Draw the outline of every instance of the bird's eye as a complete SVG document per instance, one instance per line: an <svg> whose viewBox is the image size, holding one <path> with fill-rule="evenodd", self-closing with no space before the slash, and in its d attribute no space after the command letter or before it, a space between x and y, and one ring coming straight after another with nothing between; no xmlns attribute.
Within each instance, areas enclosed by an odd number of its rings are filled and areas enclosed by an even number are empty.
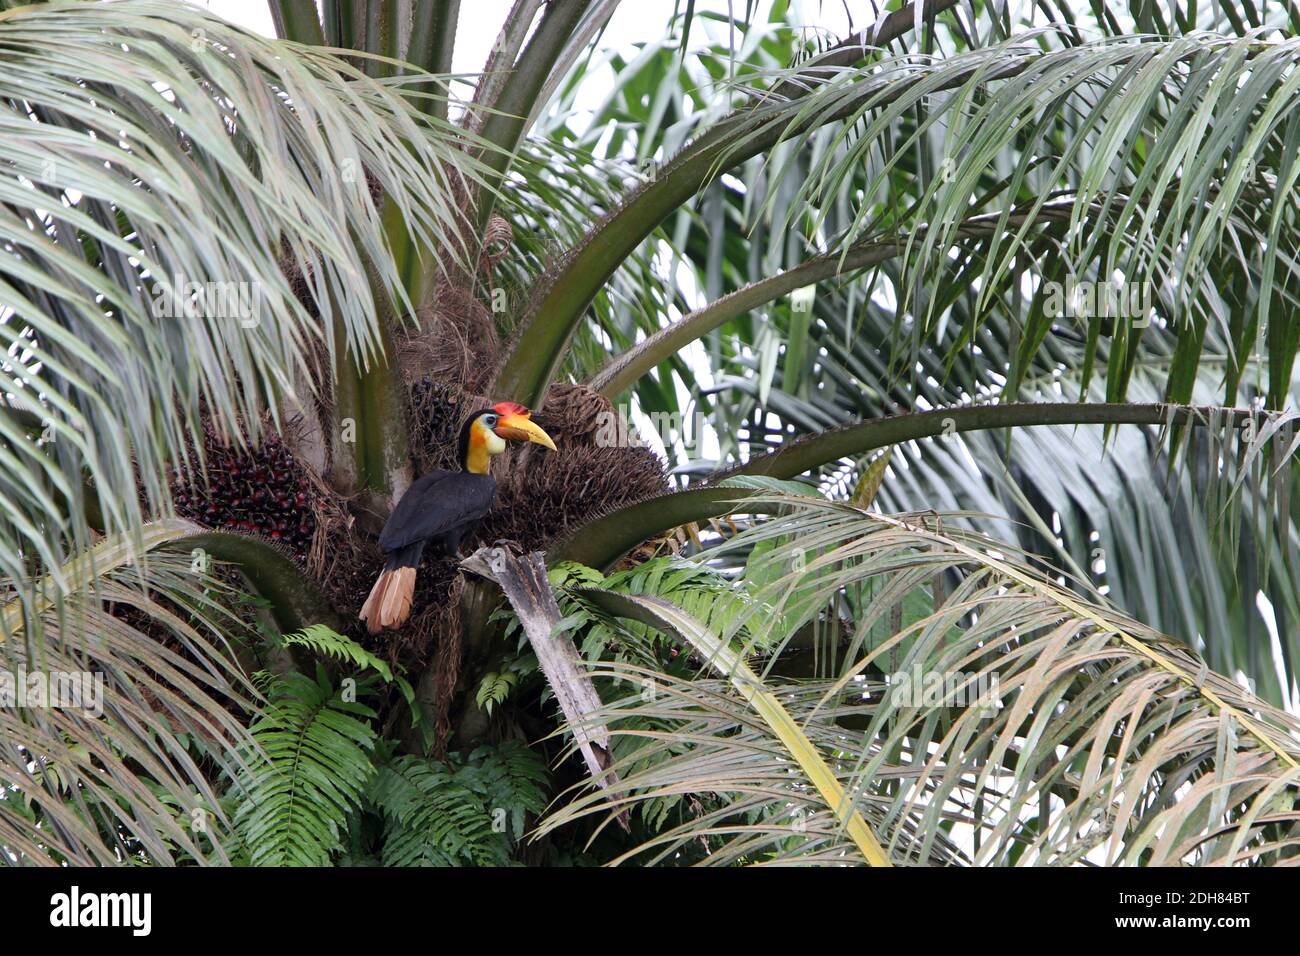
<svg viewBox="0 0 1300 956"><path fill-rule="evenodd" d="M496 426L498 420L497 416L493 415L489 415L485 417L484 421L487 427L491 428Z"/></svg>

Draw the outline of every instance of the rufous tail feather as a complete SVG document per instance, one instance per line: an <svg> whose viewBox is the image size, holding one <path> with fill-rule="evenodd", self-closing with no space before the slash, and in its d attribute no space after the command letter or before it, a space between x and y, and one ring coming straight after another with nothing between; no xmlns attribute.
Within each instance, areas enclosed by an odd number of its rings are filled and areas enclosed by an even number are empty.
<svg viewBox="0 0 1300 956"><path fill-rule="evenodd" d="M415 590L416 572L415 567L402 567L384 571L378 578L360 612L359 617L366 623L369 633L376 634L385 629L399 627L408 619Z"/></svg>

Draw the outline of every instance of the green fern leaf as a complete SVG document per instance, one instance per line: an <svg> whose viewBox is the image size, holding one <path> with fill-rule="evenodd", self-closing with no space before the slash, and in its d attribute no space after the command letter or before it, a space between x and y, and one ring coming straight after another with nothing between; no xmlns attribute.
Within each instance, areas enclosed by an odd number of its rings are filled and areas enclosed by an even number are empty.
<svg viewBox="0 0 1300 956"><path fill-rule="evenodd" d="M476 694L476 702L489 716L494 706L504 702L517 684L519 679L516 674L509 672L500 673L490 672L484 676Z"/></svg>
<svg viewBox="0 0 1300 956"><path fill-rule="evenodd" d="M387 821L382 858L384 866L454 866L459 865L500 866L509 862L510 846L505 834L493 828L493 816L480 796L455 778L454 773L433 761L405 755L380 770L371 791L371 798L383 813Z"/></svg>
<svg viewBox="0 0 1300 956"><path fill-rule="evenodd" d="M421 726L423 717L412 685L399 674L395 674L389 664L348 637L339 633L324 625L317 624L308 627L298 632L282 636L282 643L287 646L304 646L320 654L376 672L387 682L396 684L411 712L416 726Z"/></svg>
<svg viewBox="0 0 1300 956"><path fill-rule="evenodd" d="M377 735L368 722L375 714L361 704L343 700L329 685L296 673L280 677L260 676L270 699L265 712L249 729L261 751L242 776L237 791L242 796L234 821L238 834L249 849L252 865L326 866L341 844L348 814L357 807L374 771L371 758Z"/></svg>
<svg viewBox="0 0 1300 956"><path fill-rule="evenodd" d="M394 681L394 675L388 663L346 636L338 633L325 625L316 624L308 627L298 632L282 636L282 644L289 646L305 646L318 653L365 668L373 669L387 681Z"/></svg>
<svg viewBox="0 0 1300 956"><path fill-rule="evenodd" d="M464 781L472 772L481 784L474 789L482 794L495 817L504 811L511 825L511 832L515 840L523 839L526 814L540 814L546 807L546 788L549 782L549 775L543 757L520 741L508 741L494 747L479 747L469 755L469 763L458 775Z"/></svg>
<svg viewBox="0 0 1300 956"><path fill-rule="evenodd" d="M385 821L382 861L385 866L500 866L510 864L514 846L524 836L527 814L539 815L546 807L549 776L543 758L519 741L509 741L497 746L480 746L466 758L453 753L446 764L406 755L379 769L368 796Z"/></svg>

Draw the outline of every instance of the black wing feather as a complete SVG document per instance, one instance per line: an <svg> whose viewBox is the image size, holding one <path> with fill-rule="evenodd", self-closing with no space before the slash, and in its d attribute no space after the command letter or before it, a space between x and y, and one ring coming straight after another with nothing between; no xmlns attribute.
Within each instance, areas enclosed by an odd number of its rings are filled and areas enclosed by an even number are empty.
<svg viewBox="0 0 1300 956"><path fill-rule="evenodd" d="M437 470L425 475L413 482L396 506L380 535L379 544L386 551L392 551L439 536L456 527L479 520L490 510L495 494L495 480L489 475Z"/></svg>

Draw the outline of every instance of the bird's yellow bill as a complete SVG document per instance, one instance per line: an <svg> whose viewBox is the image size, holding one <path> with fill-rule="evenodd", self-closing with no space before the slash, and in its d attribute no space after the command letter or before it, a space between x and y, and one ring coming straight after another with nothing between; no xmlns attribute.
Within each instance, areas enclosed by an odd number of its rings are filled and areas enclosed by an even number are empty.
<svg viewBox="0 0 1300 956"><path fill-rule="evenodd" d="M542 428L534 423L527 416L514 413L507 413L499 416L495 431L498 436L506 439L536 443L554 451L556 447L553 441Z"/></svg>

